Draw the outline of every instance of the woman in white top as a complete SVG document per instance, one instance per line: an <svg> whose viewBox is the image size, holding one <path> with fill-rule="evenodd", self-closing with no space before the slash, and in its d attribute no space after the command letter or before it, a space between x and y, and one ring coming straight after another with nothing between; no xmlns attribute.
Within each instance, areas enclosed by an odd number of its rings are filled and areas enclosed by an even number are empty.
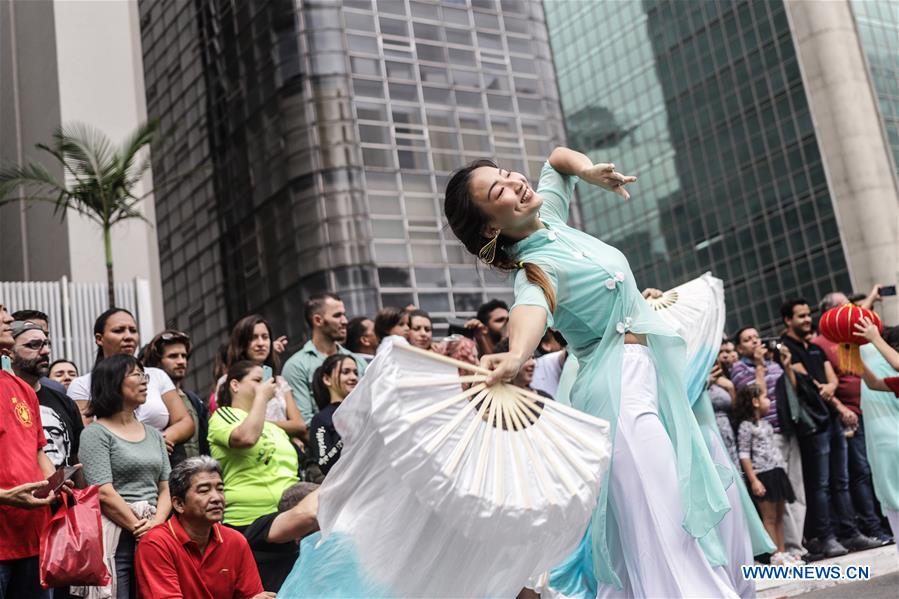
<svg viewBox="0 0 899 599"><path fill-rule="evenodd" d="M288 383L280 374L280 361L277 353L273 351L273 338L270 324L260 315L252 314L239 320L232 330L226 353L226 361L229 367L241 361L248 360L263 368L267 366L272 370L266 377L274 377L276 385L276 395L267 403L265 419L281 428L291 437L305 441L307 437L307 426L294 400ZM224 376L218 380L217 387L224 383Z"/></svg>
<svg viewBox="0 0 899 599"><path fill-rule="evenodd" d="M164 371L156 368L146 368L145 372L149 377L146 402L136 410L135 414L139 421L162 432L169 454L175 445L190 438L194 430L194 423L179 396L172 381ZM121 308L111 308L98 316L94 326L95 341L98 347L95 367L106 358L118 354L134 355L139 345L139 335L135 319L129 311ZM91 374L89 373L72 380L67 393L75 401L83 415L86 411L91 397ZM82 416L86 427L93 419Z"/></svg>

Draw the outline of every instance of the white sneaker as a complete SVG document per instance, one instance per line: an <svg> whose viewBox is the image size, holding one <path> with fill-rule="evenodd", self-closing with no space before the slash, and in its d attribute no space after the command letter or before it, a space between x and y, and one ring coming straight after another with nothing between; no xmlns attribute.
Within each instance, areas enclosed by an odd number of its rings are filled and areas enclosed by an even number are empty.
<svg viewBox="0 0 899 599"><path fill-rule="evenodd" d="M770 565L791 565L794 563L790 561L788 554L780 552L772 554L769 561Z"/></svg>

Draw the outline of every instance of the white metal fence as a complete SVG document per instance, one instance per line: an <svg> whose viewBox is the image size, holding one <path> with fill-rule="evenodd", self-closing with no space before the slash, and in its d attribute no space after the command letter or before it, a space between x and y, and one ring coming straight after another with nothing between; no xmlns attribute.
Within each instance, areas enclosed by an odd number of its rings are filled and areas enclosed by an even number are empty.
<svg viewBox="0 0 899 599"><path fill-rule="evenodd" d="M107 283L70 282L65 276L60 281L48 282L0 282L0 300L11 313L19 310L32 309L44 312L49 316L50 335L53 341L52 359L66 358L73 361L78 367L80 373L87 373L93 364L97 349L93 333L94 320L108 308ZM136 317L142 342L149 341L156 330L153 318L149 282L143 279L136 279L115 284L115 294L116 306L130 310Z"/></svg>

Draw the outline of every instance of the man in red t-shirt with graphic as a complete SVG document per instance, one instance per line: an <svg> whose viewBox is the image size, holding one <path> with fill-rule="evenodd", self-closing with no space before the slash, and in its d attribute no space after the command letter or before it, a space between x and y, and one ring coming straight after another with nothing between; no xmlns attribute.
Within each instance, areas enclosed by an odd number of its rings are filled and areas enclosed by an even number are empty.
<svg viewBox="0 0 899 599"><path fill-rule="evenodd" d="M0 598L22 598L49 599L52 591L42 589L40 584L38 556L40 536L49 516L49 505L56 498L54 493L43 499L34 498L33 492L45 486L46 480L54 471L52 464L42 450L46 443L40 418L39 404L33 388L9 372L0 370L0 452L4 464L0 471ZM4 306L0 303L0 353L7 353L14 344L11 327L12 318Z"/></svg>

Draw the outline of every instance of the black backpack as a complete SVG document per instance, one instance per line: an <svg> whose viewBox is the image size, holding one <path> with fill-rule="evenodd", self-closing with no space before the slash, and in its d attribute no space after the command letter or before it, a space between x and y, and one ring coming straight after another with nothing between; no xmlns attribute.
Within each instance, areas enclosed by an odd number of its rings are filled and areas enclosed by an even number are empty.
<svg viewBox="0 0 899 599"><path fill-rule="evenodd" d="M809 375L805 375L795 372L796 388L790 383L787 374L781 376L776 385L778 401L777 406L778 419L782 433L788 436L797 435L802 438L825 431L829 428L830 414L829 409L821 397L813 380Z"/></svg>

